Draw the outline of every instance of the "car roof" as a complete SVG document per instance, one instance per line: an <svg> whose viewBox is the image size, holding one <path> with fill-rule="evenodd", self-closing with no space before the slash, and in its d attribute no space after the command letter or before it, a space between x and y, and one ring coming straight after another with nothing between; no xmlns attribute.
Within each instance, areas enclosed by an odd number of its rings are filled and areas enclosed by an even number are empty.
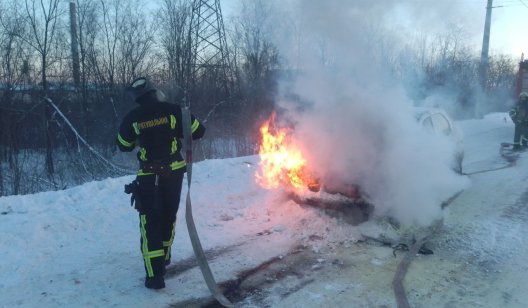
<svg viewBox="0 0 528 308"><path fill-rule="evenodd" d="M442 109L433 107L413 107L414 115L416 119L420 119L421 118L425 115L429 115L441 113L449 119L449 117L446 111Z"/></svg>

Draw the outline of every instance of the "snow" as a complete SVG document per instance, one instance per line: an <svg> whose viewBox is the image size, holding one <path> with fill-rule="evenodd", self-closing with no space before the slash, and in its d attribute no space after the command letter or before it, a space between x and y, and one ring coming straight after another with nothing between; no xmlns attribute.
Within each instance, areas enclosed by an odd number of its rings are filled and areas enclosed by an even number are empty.
<svg viewBox="0 0 528 308"><path fill-rule="evenodd" d="M423 227L407 226L395 227L382 217L377 217L356 226L349 224L345 217L331 216L317 208L297 205L280 190L265 190L256 184L254 176L258 166L258 156L209 160L194 164L192 191L193 214L199 235L217 282L239 281L238 289L225 293L239 307L396 307L391 284L397 266L406 253L363 240L363 235L392 238L403 242L426 235L429 230ZM138 217L122 187L133 180L133 175L89 183L66 190L0 198L0 248L2 252L0 288L0 307L152 307L158 305L179 307L214 304L196 263L185 225L184 187L173 248L173 263L167 268L166 289L155 291L144 288L144 271L139 246ZM511 164L499 155L499 144L512 138L513 126L505 113L494 113L481 119L458 122L463 132L465 152L464 171L470 184L442 211L443 227L426 245L434 251L434 255L416 255L404 283L412 307L523 307L528 300L524 287L528 284L528 265L525 260L528 244L525 239L528 193L524 184L528 177L525 153L521 153L515 164ZM453 185L450 196L458 192Z"/></svg>

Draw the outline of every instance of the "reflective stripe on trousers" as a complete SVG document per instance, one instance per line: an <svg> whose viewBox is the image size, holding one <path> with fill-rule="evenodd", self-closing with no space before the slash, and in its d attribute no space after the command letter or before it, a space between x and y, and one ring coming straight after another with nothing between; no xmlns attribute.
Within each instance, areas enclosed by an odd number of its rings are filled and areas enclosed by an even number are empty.
<svg viewBox="0 0 528 308"><path fill-rule="evenodd" d="M148 277L153 277L154 273L152 267L151 259L158 257L163 257L165 254L163 249L149 251L148 246L147 229L146 231L145 225L147 224L146 215L140 215L140 223L141 227L140 227L142 242L141 248L147 272Z"/></svg>
<svg viewBox="0 0 528 308"><path fill-rule="evenodd" d="M171 247L174 239L175 231L175 223L177 222L174 222L172 227L171 234L169 241L163 241L163 246L165 250L165 260L169 260L171 255Z"/></svg>

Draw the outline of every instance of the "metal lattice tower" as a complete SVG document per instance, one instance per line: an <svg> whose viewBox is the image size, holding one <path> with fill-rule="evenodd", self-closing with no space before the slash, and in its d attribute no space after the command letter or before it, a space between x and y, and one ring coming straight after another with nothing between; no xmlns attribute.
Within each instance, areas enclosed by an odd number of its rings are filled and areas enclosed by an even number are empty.
<svg viewBox="0 0 528 308"><path fill-rule="evenodd" d="M193 82L203 69L218 69L227 83L229 66L229 60L225 30L220 5L220 0L194 0L192 6L192 16L189 34L191 45L191 58L190 69L192 70L191 75Z"/></svg>

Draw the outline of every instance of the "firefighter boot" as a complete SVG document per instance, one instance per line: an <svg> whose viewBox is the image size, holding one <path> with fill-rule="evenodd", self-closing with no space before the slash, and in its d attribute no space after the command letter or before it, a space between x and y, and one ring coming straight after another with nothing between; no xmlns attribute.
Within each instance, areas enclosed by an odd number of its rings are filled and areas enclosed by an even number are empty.
<svg viewBox="0 0 528 308"><path fill-rule="evenodd" d="M163 276L155 276L153 277L146 277L145 282L145 287L151 289L161 289L165 288L165 284Z"/></svg>

